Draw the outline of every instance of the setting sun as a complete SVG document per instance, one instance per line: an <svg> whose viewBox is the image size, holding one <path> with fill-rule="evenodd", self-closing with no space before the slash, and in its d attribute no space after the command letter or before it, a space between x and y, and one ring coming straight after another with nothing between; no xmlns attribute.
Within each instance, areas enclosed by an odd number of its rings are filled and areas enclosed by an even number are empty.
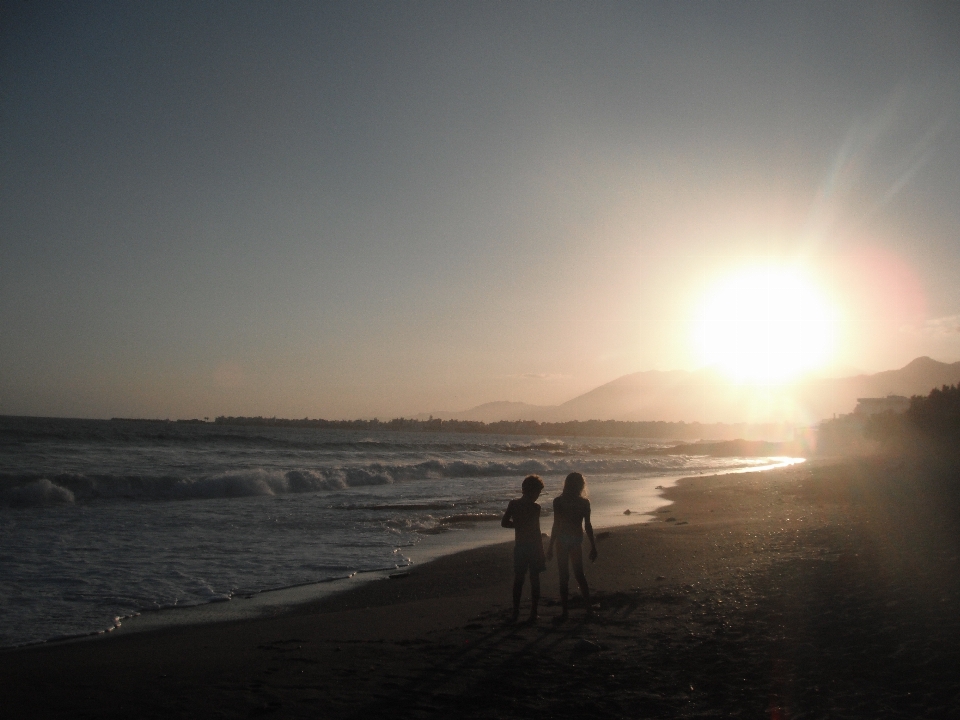
<svg viewBox="0 0 960 720"><path fill-rule="evenodd" d="M816 284L798 270L786 267L761 266L747 268L723 278L706 291L696 316L695 339L702 362L715 366L741 382L772 383L789 381L804 372L821 367L829 360L833 347L833 329L835 313Z"/></svg>

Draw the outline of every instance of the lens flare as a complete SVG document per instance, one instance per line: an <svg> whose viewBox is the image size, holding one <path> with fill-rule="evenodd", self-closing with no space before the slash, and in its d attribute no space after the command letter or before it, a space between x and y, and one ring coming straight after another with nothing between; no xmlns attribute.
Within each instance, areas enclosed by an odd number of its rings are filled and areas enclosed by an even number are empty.
<svg viewBox="0 0 960 720"><path fill-rule="evenodd" d="M804 372L816 369L829 361L834 345L835 313L820 289L800 270L787 267L758 266L744 269L726 277L707 290L696 317L695 341L702 361L721 370L740 382L766 384L788 382Z"/></svg>

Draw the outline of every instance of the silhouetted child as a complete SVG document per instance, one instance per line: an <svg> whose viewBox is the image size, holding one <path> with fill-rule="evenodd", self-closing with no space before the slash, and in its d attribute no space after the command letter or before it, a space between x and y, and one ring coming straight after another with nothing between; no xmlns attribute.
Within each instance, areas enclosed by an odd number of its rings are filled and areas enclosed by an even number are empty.
<svg viewBox="0 0 960 720"><path fill-rule="evenodd" d="M546 568L539 521L541 508L536 502L544 487L543 481L537 475L530 475L522 481L522 497L510 501L501 522L502 527L515 529L513 602L513 621L519 618L520 603L525 576L529 570L531 590L531 609L529 622L536 622L540 592L540 573Z"/></svg>
<svg viewBox="0 0 960 720"><path fill-rule="evenodd" d="M566 620L568 613L568 599L569 565L573 565L574 574L583 596L587 614L591 614L591 608L589 588L583 570L582 545L584 529L591 545L590 560L594 561L597 556L596 544L590 517L590 502L585 496L586 482L581 473L573 472L566 477L561 495L553 500L554 521L546 557L550 559L556 546L559 577L559 587L562 609L560 621Z"/></svg>

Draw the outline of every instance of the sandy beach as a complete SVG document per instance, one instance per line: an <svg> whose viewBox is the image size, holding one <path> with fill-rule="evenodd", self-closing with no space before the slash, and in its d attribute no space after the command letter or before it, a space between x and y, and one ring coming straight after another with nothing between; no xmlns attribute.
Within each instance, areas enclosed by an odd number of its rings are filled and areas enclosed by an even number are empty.
<svg viewBox="0 0 960 720"><path fill-rule="evenodd" d="M7 717L469 717L768 717L775 718L960 717L960 536L955 513L903 462L876 459L810 463L775 471L684 479L665 494L674 503L656 513L652 522L599 532L599 560L587 568L598 612L588 620L579 606L563 626L550 622L558 612L555 567L544 573L542 619L535 625L509 625L511 543L468 551L413 568L405 577L374 582L275 617L109 636L86 641L46 645L0 652L0 680Z"/></svg>

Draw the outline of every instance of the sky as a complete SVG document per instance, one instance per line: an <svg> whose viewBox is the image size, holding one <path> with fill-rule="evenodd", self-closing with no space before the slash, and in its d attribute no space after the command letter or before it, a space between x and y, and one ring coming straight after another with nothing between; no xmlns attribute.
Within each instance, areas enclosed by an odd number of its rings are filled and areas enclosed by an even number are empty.
<svg viewBox="0 0 960 720"><path fill-rule="evenodd" d="M892 369L924 354L949 363L960 358L960 11L948 3L282 2L22 3L0 9L0 414L181 418L227 415L345 418L406 416L503 400L555 405L629 372L701 368L695 342L697 309L711 303L710 287L756 264L799 269L831 308L834 344L816 373L837 375Z"/></svg>

